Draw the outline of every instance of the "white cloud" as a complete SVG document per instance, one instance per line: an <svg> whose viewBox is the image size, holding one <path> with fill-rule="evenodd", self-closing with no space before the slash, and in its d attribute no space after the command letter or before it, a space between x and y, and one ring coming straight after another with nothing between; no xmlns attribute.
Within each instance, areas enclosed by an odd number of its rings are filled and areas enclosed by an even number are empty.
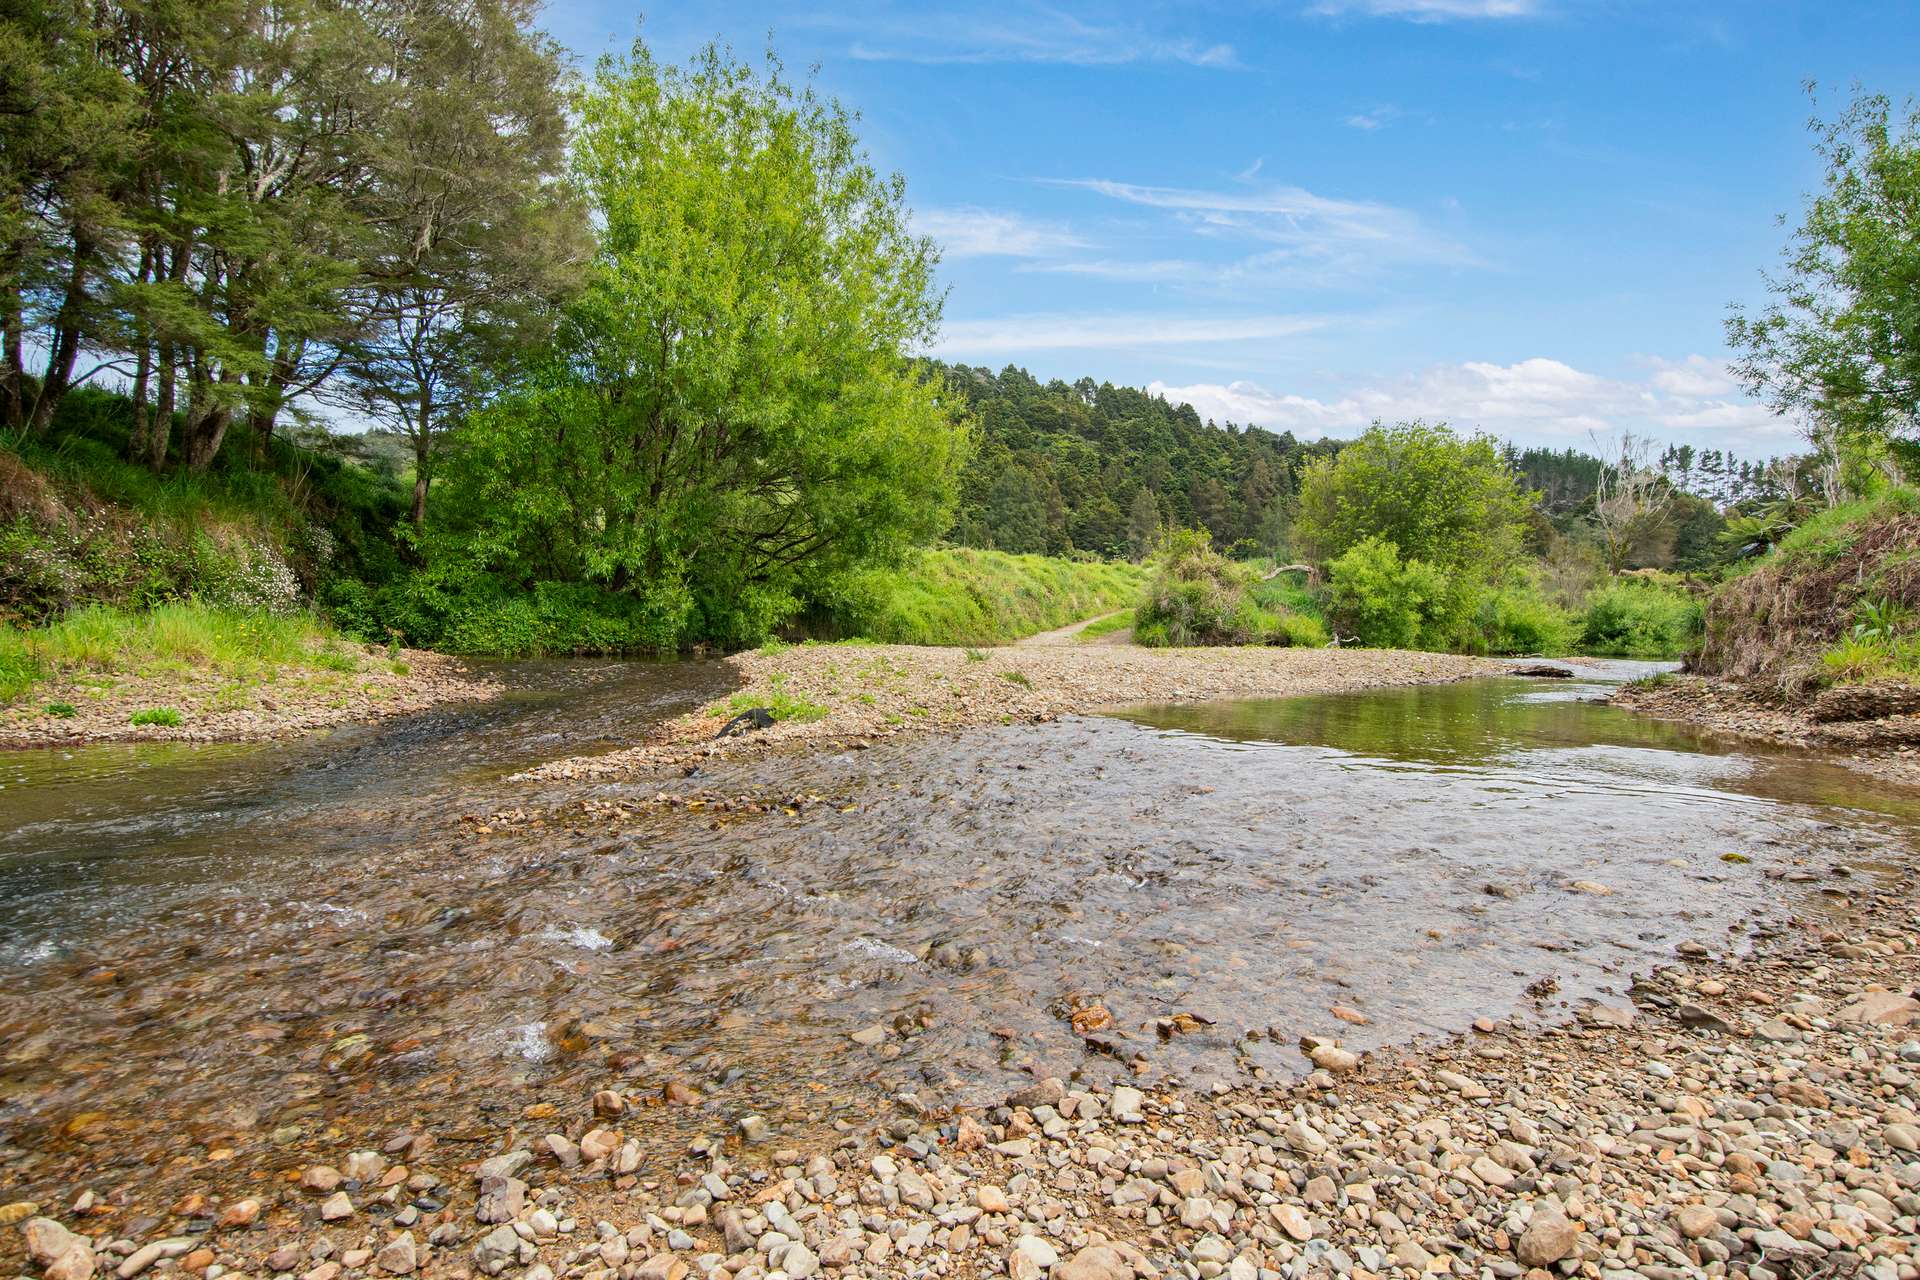
<svg viewBox="0 0 1920 1280"><path fill-rule="evenodd" d="M1533 16L1542 10L1538 0L1317 0L1307 12L1325 16L1356 14L1373 17L1397 17L1419 22L1436 22L1460 19L1495 19Z"/></svg>
<svg viewBox="0 0 1920 1280"><path fill-rule="evenodd" d="M1322 327L1328 322L1321 317L1285 315L1167 317L1159 314L1089 313L1035 313L991 319L947 323L930 353L951 359L1045 350L1203 345L1293 337Z"/></svg>
<svg viewBox="0 0 1920 1280"><path fill-rule="evenodd" d="M1415 213L1383 203L1325 197L1298 187L1280 186L1250 191L1211 191L1140 184L1103 179L1054 180L1049 184L1082 189L1134 205L1171 211L1198 234L1216 238L1240 238L1272 245L1264 262L1250 262L1246 265L1274 267L1284 259L1313 261L1342 274L1360 274L1390 263L1471 264L1474 256L1462 245L1428 227Z"/></svg>
<svg viewBox="0 0 1920 1280"><path fill-rule="evenodd" d="M1775 448L1794 428L1761 406L1704 391L1705 379L1684 386L1662 385L1662 375L1708 363L1698 356L1675 362L1663 361L1646 382L1606 378L1542 356L1507 365L1481 362L1436 366L1416 376L1353 389L1331 400L1277 392L1250 381L1173 385L1156 380L1147 390L1174 402L1191 403L1202 416L1310 434L1352 435L1374 421L1446 421L1461 429L1481 430L1526 443L1579 444L1591 436L1628 428L1663 435L1708 431L1723 442Z"/></svg>
<svg viewBox="0 0 1920 1280"><path fill-rule="evenodd" d="M1354 114L1345 118L1344 123L1349 127L1369 132L1381 130L1406 115L1400 108L1391 104L1382 104L1367 111Z"/></svg>
<svg viewBox="0 0 1920 1280"><path fill-rule="evenodd" d="M1055 9L1039 8L1026 11L1013 20L990 20L971 13L951 12L917 13L912 20L889 23L863 22L860 36L848 49L853 58L870 61L900 61L924 64L1049 63L1085 66L1111 66L1150 62L1174 62L1203 68L1232 69L1240 65L1232 44L1157 34L1138 27L1096 25Z"/></svg>
<svg viewBox="0 0 1920 1280"><path fill-rule="evenodd" d="M1666 360L1658 357L1646 357L1644 362L1654 369L1652 383L1660 389L1677 395L1700 397L1724 396L1733 392L1737 385L1724 364L1694 353L1679 361Z"/></svg>
<svg viewBox="0 0 1920 1280"><path fill-rule="evenodd" d="M1017 214L966 206L952 208L917 210L913 216L913 230L938 241L947 259L988 256L1035 258L1088 247L1088 243L1063 226L1031 220Z"/></svg>

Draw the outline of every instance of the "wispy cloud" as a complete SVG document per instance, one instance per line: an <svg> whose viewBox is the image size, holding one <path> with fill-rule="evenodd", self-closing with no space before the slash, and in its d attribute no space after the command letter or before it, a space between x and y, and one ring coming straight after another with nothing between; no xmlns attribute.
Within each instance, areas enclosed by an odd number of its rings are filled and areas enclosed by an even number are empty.
<svg viewBox="0 0 1920 1280"><path fill-rule="evenodd" d="M1362 273L1390 263L1471 264L1475 258L1462 244L1430 228L1413 212L1381 203L1325 197L1295 186L1221 192L1137 184L1101 179L1057 180L1054 185L1078 188L1135 205L1172 211L1197 233L1211 237L1237 237L1276 246L1240 265L1249 269L1276 268L1298 259L1340 272Z"/></svg>
<svg viewBox="0 0 1920 1280"><path fill-rule="evenodd" d="M988 19L972 13L952 12L916 13L910 20L866 23L848 50L853 58L870 61L898 61L924 64L1045 63L1085 66L1112 66L1166 61L1204 68L1228 69L1240 66L1234 47L1228 43L1162 33L1138 26L1098 24L1052 8L1031 9L1015 19Z"/></svg>
<svg viewBox="0 0 1920 1280"><path fill-rule="evenodd" d="M1218 344L1278 339L1304 334L1327 326L1327 317L1277 314L1241 316L1176 316L1097 312L1093 313L1034 313L946 324L931 352L949 358L1066 349L1131 348Z"/></svg>
<svg viewBox="0 0 1920 1280"><path fill-rule="evenodd" d="M1366 111L1347 116L1343 122L1349 127L1370 132L1382 129L1402 119L1406 114L1402 109L1391 104L1383 104Z"/></svg>
<svg viewBox="0 0 1920 1280"><path fill-rule="evenodd" d="M1420 22L1439 22L1467 19L1488 19L1530 17L1542 11L1540 0L1317 0L1308 9L1309 13L1325 16L1356 14L1364 16L1398 18Z"/></svg>
<svg viewBox="0 0 1920 1280"><path fill-rule="evenodd" d="M1437 366L1409 378L1356 387L1331 400L1280 392L1251 381L1178 385L1155 381L1147 389L1173 402L1192 404L1204 417L1313 434L1351 435L1376 420L1444 420L1464 429L1483 429L1514 440L1574 442L1627 427L1664 433L1710 432L1750 448L1772 448L1795 429L1762 406L1731 396L1731 384L1673 377L1718 367L1697 354L1680 361L1652 361L1653 373L1644 381L1603 377L1544 356L1505 365L1481 361Z"/></svg>
<svg viewBox="0 0 1920 1280"><path fill-rule="evenodd" d="M996 256L1020 258L1038 258L1091 246L1064 226L1028 219L1019 214L968 206L950 208L919 210L913 214L913 229L938 241L947 259Z"/></svg>

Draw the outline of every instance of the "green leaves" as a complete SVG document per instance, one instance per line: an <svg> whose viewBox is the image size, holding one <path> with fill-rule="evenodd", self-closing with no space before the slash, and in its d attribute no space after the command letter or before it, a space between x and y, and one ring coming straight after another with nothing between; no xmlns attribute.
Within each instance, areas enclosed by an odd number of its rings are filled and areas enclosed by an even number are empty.
<svg viewBox="0 0 1920 1280"><path fill-rule="evenodd" d="M601 243L586 290L562 323L554 359L471 419L447 467L446 545L480 570L520 581L585 581L654 600L677 613L683 638L749 644L795 610L804 591L865 564L887 562L945 528L966 438L927 381L906 354L932 334L940 313L930 243L909 232L899 179L878 175L859 148L846 112L784 82L776 62L759 74L710 47L683 69L662 67L639 45L627 59L604 59L579 103L574 177L598 221Z"/></svg>

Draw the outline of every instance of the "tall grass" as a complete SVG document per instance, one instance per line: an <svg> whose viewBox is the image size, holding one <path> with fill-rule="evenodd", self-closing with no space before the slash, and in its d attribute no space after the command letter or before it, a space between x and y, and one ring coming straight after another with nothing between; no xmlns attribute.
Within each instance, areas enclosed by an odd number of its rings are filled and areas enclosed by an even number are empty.
<svg viewBox="0 0 1920 1280"><path fill-rule="evenodd" d="M1134 603L1147 579L1145 569L1126 563L1082 561L956 547L926 552L905 569L871 571L857 576L850 590L809 629L837 636L858 636L886 643L955 646L999 644L1055 628Z"/></svg>
<svg viewBox="0 0 1920 1280"><path fill-rule="evenodd" d="M0 627L0 700L15 700L42 679L83 672L108 674L208 670L228 678L243 678L286 665L330 670L357 669L358 659L310 614L280 615L215 608L192 602L174 602L139 612L94 605L79 609L48 625L28 629Z"/></svg>

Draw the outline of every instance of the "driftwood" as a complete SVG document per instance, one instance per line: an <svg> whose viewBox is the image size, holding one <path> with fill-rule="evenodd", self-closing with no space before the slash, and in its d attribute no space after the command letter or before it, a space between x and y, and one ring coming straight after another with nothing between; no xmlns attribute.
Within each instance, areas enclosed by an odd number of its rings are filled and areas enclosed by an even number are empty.
<svg viewBox="0 0 1920 1280"><path fill-rule="evenodd" d="M1277 566L1262 575L1261 581L1269 581L1281 574L1287 572L1304 572L1312 579L1316 572L1313 566L1305 564L1292 564L1281 566Z"/></svg>
<svg viewBox="0 0 1920 1280"><path fill-rule="evenodd" d="M1574 673L1570 668L1550 663L1530 663L1510 668L1509 674L1516 676L1544 678L1571 678Z"/></svg>

